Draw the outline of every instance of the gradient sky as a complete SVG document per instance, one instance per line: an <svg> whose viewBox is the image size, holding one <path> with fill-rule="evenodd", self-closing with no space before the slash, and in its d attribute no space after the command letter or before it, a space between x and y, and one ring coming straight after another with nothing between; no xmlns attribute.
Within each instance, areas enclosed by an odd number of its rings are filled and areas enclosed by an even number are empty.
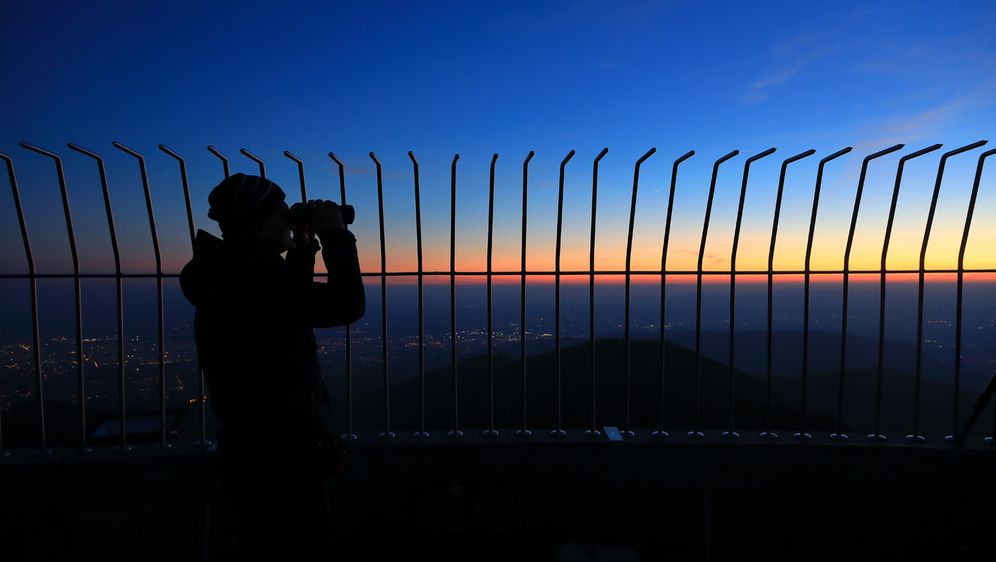
<svg viewBox="0 0 996 562"><path fill-rule="evenodd" d="M727 269L744 158L774 145L778 151L752 167L738 265L742 269L765 268L779 165L787 157L813 147L818 153L789 167L775 266L801 269L817 160L847 145L856 149L827 168L814 252L814 268L840 268L860 162L865 155L898 142L907 149L876 161L869 172L852 266L876 269L899 156L939 141L944 148L907 165L888 266L915 267L940 153L993 135L996 121L996 3L984 2L740 3L663 2L483 3L316 3L294 7L257 3L118 2L98 4L26 2L6 6L0 24L5 83L0 93L0 151L14 157L40 271L67 271L71 264L52 162L16 146L23 139L64 155L84 272L110 272L111 254L95 165L64 147L71 140L105 156L126 271L150 271L154 262L136 161L110 146L115 139L146 155L167 271L177 271L190 256L176 163L156 148L161 142L187 157L197 226L218 232L207 216L206 195L221 177L221 164L204 149L210 143L230 157L234 171L255 172L256 166L237 151L243 146L266 159L268 176L282 185L292 200L299 194L295 164L281 155L287 149L304 158L311 196L338 199L338 183L328 150L343 157L364 270L379 268L374 167L366 152L375 151L383 163L389 270L415 268L415 226L411 166L405 152L412 149L421 161L425 270L449 268L449 161L459 151L458 270L485 268L488 162L497 151L494 269L518 269L522 161L529 150L537 151L530 168L529 269L553 269L558 165L569 149L578 151L566 171L563 268L587 268L592 160L603 146L610 149L601 166L596 250L600 269L623 268L634 161L652 146L658 151L642 166L633 268L658 269L671 163L690 148L697 152L680 170L669 269L694 268L712 161L736 147L742 154L721 167L705 263L708 269ZM981 148L949 161L928 256L929 267L954 267L973 173ZM983 180L967 266L996 268L996 163L990 163ZM5 273L25 270L10 193L0 198L0 264Z"/></svg>

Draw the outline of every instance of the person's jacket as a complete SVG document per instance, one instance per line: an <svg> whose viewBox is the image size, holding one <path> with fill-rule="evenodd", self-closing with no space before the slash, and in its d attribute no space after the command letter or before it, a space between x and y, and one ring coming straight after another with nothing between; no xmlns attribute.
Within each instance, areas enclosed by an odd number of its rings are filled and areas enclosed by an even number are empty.
<svg viewBox="0 0 996 562"><path fill-rule="evenodd" d="M197 232L192 260L181 271L180 282L184 295L195 307L194 330L199 359L209 388L211 407L219 421L219 443L223 449L235 450L283 448L311 442L324 431L328 416L329 396L320 376L314 328L337 326L354 322L364 315L365 299L353 234L344 229L329 229L319 233L324 261L329 275L327 283L314 281L314 263L319 244L313 239L309 247L289 250L285 259L279 255L261 255L243 250L204 231Z"/></svg>

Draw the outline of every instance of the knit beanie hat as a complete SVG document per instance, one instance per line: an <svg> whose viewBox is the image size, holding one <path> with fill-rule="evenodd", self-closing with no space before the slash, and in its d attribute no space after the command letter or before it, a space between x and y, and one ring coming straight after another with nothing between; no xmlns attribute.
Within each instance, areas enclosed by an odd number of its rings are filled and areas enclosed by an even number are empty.
<svg viewBox="0 0 996 562"><path fill-rule="evenodd" d="M210 193L208 199L210 207L208 216L219 223L223 231L230 226L248 225L265 218L275 211L285 199L285 192L275 183L263 177L238 173L221 181Z"/></svg>

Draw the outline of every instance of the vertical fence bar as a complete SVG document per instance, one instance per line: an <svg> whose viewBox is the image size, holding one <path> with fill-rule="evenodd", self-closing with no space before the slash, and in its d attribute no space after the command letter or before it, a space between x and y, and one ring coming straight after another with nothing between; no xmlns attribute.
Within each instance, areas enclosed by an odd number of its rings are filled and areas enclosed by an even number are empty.
<svg viewBox="0 0 996 562"><path fill-rule="evenodd" d="M230 175L230 171L229 162L227 158L219 151L211 145L207 145L207 150L215 156L222 162L224 178L228 178Z"/></svg>
<svg viewBox="0 0 996 562"><path fill-rule="evenodd" d="M457 163L459 159L459 154L455 154L451 162L450 187L451 200L450 205L450 291L450 323L451 337L450 360L454 404L453 415L453 428L447 433L451 437L460 437L464 434L459 428L459 395L457 361L456 302L456 293L455 288L456 276L455 258L457 175Z"/></svg>
<svg viewBox="0 0 996 562"><path fill-rule="evenodd" d="M195 225L193 217L188 178L185 161L181 156L164 145L160 143L159 149L176 160L179 164L180 174L185 206L190 241L192 246L195 239Z"/></svg>
<svg viewBox="0 0 996 562"><path fill-rule="evenodd" d="M701 329L702 288L704 255L706 246L718 172L721 164L739 154L739 150L734 150L715 161L713 166L704 218L696 271L696 315L695 348L696 363L695 370L695 414L693 428L687 434L688 438L697 439L703 438L704 434L701 429Z"/></svg>
<svg viewBox="0 0 996 562"><path fill-rule="evenodd" d="M595 321L595 302L594 298L595 290L596 218L599 162L608 152L608 148L603 148L596 157L593 162L592 190L589 251L589 331L590 359L592 374L591 426L585 433L590 437L598 437L602 434L597 428L597 383Z"/></svg>
<svg viewBox="0 0 996 562"><path fill-rule="evenodd" d="M289 151L285 150L283 155L294 162L297 166L299 183L302 203L307 202L307 194L304 164L302 160Z"/></svg>
<svg viewBox="0 0 996 562"><path fill-rule="evenodd" d="M536 153L531 150L523 161L522 171L521 239L520 264L521 275L520 280L520 347L521 369L522 407L522 427L516 431L516 435L523 437L531 436L531 432L528 428L527 405L527 366L526 343L526 293L527 271L526 263L527 249L527 214L528 192L528 166L530 161Z"/></svg>
<svg viewBox="0 0 996 562"><path fill-rule="evenodd" d="M811 149L784 160L780 169L769 249L767 268L767 331L766 335L767 351L767 359L766 363L768 423L765 438L777 438L773 425L773 295L774 259L784 186L784 182L789 164L807 157L815 153L815 150ZM811 439L812 435L804 432L798 432L794 434L795 439L806 440ZM806 392L805 384L803 384L803 397Z"/></svg>
<svg viewBox="0 0 996 562"><path fill-rule="evenodd" d="M128 450L126 424L127 411L126 406L126 384L124 338L123 281L120 253L113 214L105 167L102 157L94 152L81 147L73 143L67 143L68 148L95 160L100 181L111 243L115 268L116 294L117 353L119 390L119 398L121 437L119 448L124 451Z"/></svg>
<svg viewBox="0 0 996 562"><path fill-rule="evenodd" d="M87 442L86 402L86 389L84 371L84 361L82 344L83 338L83 327L80 264L67 184L61 158L56 154L26 142L20 142L21 146L28 150L47 157L53 160L56 169L70 248L73 267L74 295L76 369L77 373L77 386L80 402L80 437L81 449L86 452L90 451Z"/></svg>
<svg viewBox="0 0 996 562"><path fill-rule="evenodd" d="M670 238L670 232L676 187L678 167L682 162L696 154L692 149L675 160L672 167L668 202L662 246L660 283L661 291L659 327L660 349L659 359L660 363L660 382L659 403L660 407L658 428L651 434L655 437L662 438L668 437L669 433L664 429L665 425L664 415L665 411L665 394L664 390L666 378L666 292L667 260Z"/></svg>
<svg viewBox="0 0 996 562"><path fill-rule="evenodd" d="M295 162L298 172L299 185L301 196L301 203L307 203L307 195L306 180L304 170L304 164L302 160L286 149L283 154L289 159ZM313 334L317 336L317 329L313 329Z"/></svg>
<svg viewBox="0 0 996 562"><path fill-rule="evenodd" d="M43 379L41 363L40 337L38 307L37 282L37 274L22 205L17 181L12 159L7 155L0 152L0 159L4 160L7 170L24 249L29 272L30 300L32 319L32 335L33 357L35 376L35 390L38 402L40 447L42 453L47 454L51 452L48 447L45 413Z"/></svg>
<svg viewBox="0 0 996 562"><path fill-rule="evenodd" d="M944 153L940 158L933 188L931 201L925 226L919 257L918 279L916 339L913 411L913 432L905 436L909 442L922 442L926 439L920 432L920 405L923 341L923 327L925 283L925 269L926 255L946 163L948 158L984 145L988 142L983 140Z"/></svg>
<svg viewBox="0 0 996 562"><path fill-rule="evenodd" d="M352 377L351 324L345 325L345 375L346 387L345 392L346 408L346 431L342 438L349 440L355 440L359 437L353 430ZM340 190L340 197L341 205L347 205L346 187L344 165L342 161L332 151L327 154L337 164Z"/></svg>
<svg viewBox="0 0 996 562"><path fill-rule="evenodd" d="M566 436L563 426L561 343L561 301L560 297L561 273L562 220L563 208L565 173L566 165L576 153L572 148L560 164L557 221L557 230L555 256L555 344L556 378L557 382L556 389L556 425L550 434L559 437Z"/></svg>
<svg viewBox="0 0 996 562"><path fill-rule="evenodd" d="M304 164L302 160L288 150L283 151L284 156L296 163L298 173L299 185L302 203L306 203L308 199L307 194L306 179L305 175ZM347 440L352 433L347 426ZM317 329L313 329L313 333L317 335ZM348 405L351 399L347 396L347 403ZM351 412L347 413L347 418L349 418ZM347 390L347 395L349 395L351 391ZM347 410L350 408L347 405Z"/></svg>
<svg viewBox="0 0 996 562"><path fill-rule="evenodd" d="M487 277L486 281L487 301L487 348L489 383L489 424L488 429L484 431L484 435L494 437L498 436L498 432L495 426L494 385L493 322L493 289L492 285L493 261L494 186L496 162L499 154L494 153L490 162L489 183L488 227L487 244Z"/></svg>
<svg viewBox="0 0 996 562"><path fill-rule="evenodd" d="M743 212L749 177L749 170L752 163L773 153L777 150L773 147L750 157L745 161L732 246L731 257L729 312L729 331L728 354L729 376L729 410L730 422L729 429L721 434L724 439L739 438L739 433L735 431L735 409L736 405L735 382L735 351L736 301L736 271L737 253L742 222Z"/></svg>
<svg viewBox="0 0 996 562"><path fill-rule="evenodd" d="M168 447L166 432L166 403L164 309L162 260L147 170L144 156L116 141L111 144L122 151L134 157L138 160L154 252L157 287L157 322L159 361L158 365L160 400L160 447Z"/></svg>
<svg viewBox="0 0 996 562"><path fill-rule="evenodd" d="M413 174L416 221L417 267L417 294L418 302L417 306L418 324L418 368L420 407L420 422L419 431L415 433L415 438L428 438L430 434L426 431L425 420L425 379L424 356L424 313L423 290L423 256L420 193L420 181L419 164L413 152L409 150L408 154L413 166Z"/></svg>
<svg viewBox="0 0 996 562"><path fill-rule="evenodd" d="M631 424L631 352L630 348L631 336L631 267L632 245L640 168L643 162L656 152L656 148L651 148L635 162L627 241L625 279L625 317L624 324L626 391L625 414L625 425L621 433L625 437L635 437Z"/></svg>
<svg viewBox="0 0 996 562"><path fill-rule="evenodd" d="M901 157L898 165L882 250L879 275L880 276L879 322L876 379L876 386L874 412L874 432L867 435L868 440L879 441L886 441L886 436L881 433L881 411L884 358L885 316L887 277L887 259L896 209L898 201L904 167L906 162L924 154L931 152L940 148L942 144L936 144L931 146Z"/></svg>
<svg viewBox="0 0 996 562"><path fill-rule="evenodd" d="M848 439L848 435L843 432L843 418L844 390L846 370L847 346L849 284L851 255L858 217L868 166L871 161L904 148L904 144L898 144L867 156L863 159L856 191L845 251L844 259L842 287L841 330L841 341L838 384L838 397L836 423L836 431L830 435L830 439L843 441Z"/></svg>
<svg viewBox="0 0 996 562"><path fill-rule="evenodd" d="M265 178L265 166L264 162L261 158L244 148L240 148L240 153L257 163L259 169L259 173L260 177Z"/></svg>
<svg viewBox="0 0 996 562"><path fill-rule="evenodd" d="M825 166L829 162L850 152L853 147L846 147L820 160L817 173L808 232L804 268L804 299L803 312L802 381L799 435L806 435L806 419L807 391L809 364L810 303L811 275L812 271L811 264L812 251Z"/></svg>
<svg viewBox="0 0 996 562"><path fill-rule="evenodd" d="M386 250L384 224L383 182L382 165L374 153L370 151L369 156L375 164L376 170L378 204L381 277L381 310L382 332L382 370L384 385L384 431L378 436L383 439L394 439L397 435L390 430L390 386L388 360L387 299Z"/></svg>
<svg viewBox="0 0 996 562"><path fill-rule="evenodd" d="M980 154L977 165L963 230L958 257L956 301L955 345L953 393L952 411L953 427L952 434L944 438L951 440L958 440L960 436L958 427L959 417L959 408L963 327L963 307L964 261L969 236L971 229L977 197L986 159L996 153L996 149L991 149ZM994 413L993 422L993 434L985 440L992 445L996 440L996 413ZM993 407L996 408L996 400Z"/></svg>
<svg viewBox="0 0 996 562"><path fill-rule="evenodd" d="M189 184L185 161L181 156L161 143L159 149L176 160L179 165L187 219L189 235L192 249L195 241L195 227L189 189ZM206 398L204 373L198 358L198 399L199 407L200 439L196 444L200 446L209 446L213 443L207 439L206 430Z"/></svg>

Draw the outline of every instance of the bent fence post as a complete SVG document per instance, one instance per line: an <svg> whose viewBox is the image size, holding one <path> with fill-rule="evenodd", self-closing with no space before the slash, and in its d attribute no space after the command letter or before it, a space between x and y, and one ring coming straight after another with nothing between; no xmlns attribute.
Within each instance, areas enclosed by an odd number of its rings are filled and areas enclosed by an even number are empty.
<svg viewBox="0 0 996 562"><path fill-rule="evenodd" d="M671 227L678 168L680 164L695 154L695 150L691 150L675 160L672 167L670 185L662 246L660 274L660 307L659 328L660 350L659 362L660 372L659 410L658 428L651 434L658 438L668 437L669 433L665 429L665 398L666 364L666 301L667 261Z"/></svg>
<svg viewBox="0 0 996 562"><path fill-rule="evenodd" d="M181 156L161 143L159 149L176 160L179 165L191 246L192 250L195 242L195 227L190 196L189 184L185 161ZM200 427L200 439L197 444L201 446L209 446L213 443L206 437L206 406L205 377L198 357L198 396Z"/></svg>
<svg viewBox="0 0 996 562"><path fill-rule="evenodd" d="M160 447L168 447L166 431L167 424L166 419L165 352L163 278L162 260L147 170L144 156L116 141L111 144L122 151L136 158L138 162L145 200L155 259L155 271L157 286L157 324L159 360L158 364L160 399Z"/></svg>
<svg viewBox="0 0 996 562"><path fill-rule="evenodd" d="M766 370L768 402L768 426L765 438L778 438L773 428L773 287L774 259L784 186L784 182L788 165L814 154L815 150L811 149L784 160L780 169L767 263L767 330L766 335L767 353ZM804 417L805 411L806 381L802 380L802 400L800 412ZM812 438L810 434L800 431L793 435L796 439L806 440Z"/></svg>
<svg viewBox="0 0 996 562"><path fill-rule="evenodd" d="M926 255L946 163L949 158L962 153L985 145L988 141L982 140L944 153L940 158L937 171L919 256L919 263L917 297L917 307L916 338L913 410L913 431L905 437L912 442L922 442L926 439L920 432L920 405L923 341L923 328Z"/></svg>
<svg viewBox="0 0 996 562"><path fill-rule="evenodd" d="M207 145L207 150L216 157L222 162L223 170L223 174L225 178L229 178L230 174L229 160L217 149L211 145Z"/></svg>
<svg viewBox="0 0 996 562"><path fill-rule="evenodd" d="M304 169L304 164L302 160L286 149L283 153L285 157L295 162L298 172L299 183L301 195L301 201L302 203L307 201L307 193Z"/></svg>
<svg viewBox="0 0 996 562"><path fill-rule="evenodd" d="M639 179L639 175L641 164L656 152L656 148L651 148L636 161L634 168L634 172L628 230L625 268L625 317L624 324L626 389L625 412L625 424L621 433L625 437L635 437L631 424L631 297L631 276L632 272L631 263L635 217Z"/></svg>
<svg viewBox="0 0 996 562"><path fill-rule="evenodd" d="M349 440L356 440L358 436L353 429L353 410L352 397L353 393L352 384L352 335L351 324L345 325L345 379L346 387L345 391L346 413L346 431L342 438ZM337 164L340 190L340 201L343 206L347 205L345 177L344 165L340 158L332 152L329 152L327 156ZM302 182L302 195L306 198Z"/></svg>
<svg viewBox="0 0 996 562"><path fill-rule="evenodd" d="M123 279L120 252L103 158L94 152L72 143L67 143L68 148L92 159L96 162L101 186L105 210L115 267L116 295L117 360L118 368L120 423L121 434L119 446L121 450L128 450L126 416L127 418L126 397L126 384L124 338Z"/></svg>
<svg viewBox="0 0 996 562"><path fill-rule="evenodd" d="M735 429L736 396L735 391L735 368L736 284L737 254L741 229L744 206L747 190L750 166L754 162L773 153L777 150L773 147L746 159L743 172L731 252L729 312L729 331L728 354L729 378L729 429L720 435L724 438L738 438L739 434Z"/></svg>
<svg viewBox="0 0 996 562"><path fill-rule="evenodd" d="M809 345L810 307L811 273L812 275L811 260L815 231L825 166L829 162L850 152L853 147L846 147L820 160L817 173L807 238L807 242L804 265L803 333L802 360L802 381L799 435L809 435L806 431L806 419L807 389L809 369Z"/></svg>
<svg viewBox="0 0 996 562"><path fill-rule="evenodd" d="M952 437L956 442L961 436L958 431L961 367L963 324L963 309L964 261L982 175L987 158L996 153L996 149L991 149L980 154L977 165L959 249L957 272L955 339L954 374L953 383L952 420L953 424ZM996 443L996 414L994 414L992 435L987 439L990 444Z"/></svg>
<svg viewBox="0 0 996 562"><path fill-rule="evenodd" d="M35 388L38 406L39 424L40 450L44 453L49 453L45 411L43 377L41 363L40 337L38 307L37 274L34 258L20 196L19 188L12 159L6 154L0 153L0 157L5 163L7 170L27 263L30 289L30 301L32 324L32 348Z"/></svg>
<svg viewBox="0 0 996 562"><path fill-rule="evenodd" d="M701 375L702 359L701 348L702 286L704 255L706 246L718 172L721 164L739 154L739 150L734 150L715 161L712 171L699 249L696 272L696 310L695 347L695 415L692 430L687 433L688 438L699 439L703 438L704 434L701 430Z"/></svg>
<svg viewBox="0 0 996 562"><path fill-rule="evenodd" d="M393 439L397 436L390 428L390 387L388 357L387 301L387 289L386 250L384 228L383 178L382 165L374 153L370 151L369 156L375 164L376 172L379 223L381 300L382 346L382 370L384 385L384 429L379 436L383 439Z"/></svg>
<svg viewBox="0 0 996 562"><path fill-rule="evenodd" d="M830 435L830 439L843 441L848 439L848 435L843 432L843 411L847 350L848 312L850 270L851 254L868 166L871 161L902 149L905 144L898 144L867 156L863 159L853 205L852 213L844 256L842 289L841 324L841 340L838 382L838 394L836 424L835 432Z"/></svg>
<svg viewBox="0 0 996 562"><path fill-rule="evenodd" d="M77 390L80 402L80 437L81 449L85 452L89 452L87 440L86 399L86 388L84 372L84 360L82 344L83 340L83 323L80 266L75 230L73 224L68 188L61 158L57 154L22 141L21 146L28 150L52 159L56 169L71 255L73 267L74 296L75 342L77 380Z"/></svg>
<svg viewBox="0 0 996 562"><path fill-rule="evenodd" d="M523 437L531 436L531 432L528 428L527 391L526 318L526 295L527 273L526 259L527 255L527 225L528 191L528 165L536 152L530 150L523 162L522 169L521 237L520 266L520 345L522 406L522 427L516 431L516 435Z"/></svg>
<svg viewBox="0 0 996 562"><path fill-rule="evenodd" d="M418 358L419 399L420 405L419 411L420 419L419 429L414 436L420 438L428 438L430 434L426 431L425 418L425 379L424 356L424 313L423 290L423 257L421 211L421 198L419 164L413 152L409 150L408 154L413 166L414 195L416 219L417 269Z"/></svg>
<svg viewBox="0 0 996 562"><path fill-rule="evenodd" d="M491 159L489 174L489 190L487 244L487 275L486 279L487 319L487 352L489 388L488 392L489 402L489 428L484 431L484 435L491 437L497 437L499 433L495 424L494 372L493 287L493 236L494 214L495 171L498 153L494 153Z"/></svg>
<svg viewBox="0 0 996 562"><path fill-rule="evenodd" d="M447 435L451 437L460 437L464 434L459 428L459 394L457 360L458 355L456 325L456 271L455 264L456 230L457 164L460 154L454 154L451 164L450 173L450 249L449 261L450 333L450 361L453 395L453 426Z"/></svg>
<svg viewBox="0 0 996 562"><path fill-rule="evenodd" d="M595 338L595 303L594 299L595 287L596 222L598 179L599 162L608 153L608 148L603 148L594 159L593 164L591 209L589 255L589 336L591 371L592 376L591 425L586 431L586 435L593 437L598 437L602 434L597 428L597 376Z"/></svg>
<svg viewBox="0 0 996 562"><path fill-rule="evenodd" d="M557 218L557 229L555 255L555 352L556 374L556 427L551 431L551 435L561 437L566 436L566 432L563 428L563 413L561 347L561 301L560 296L561 274L561 258L562 224L565 172L566 166L575 153L573 149L565 156L560 165L558 199Z"/></svg>
<svg viewBox="0 0 996 562"><path fill-rule="evenodd" d="M905 162L938 149L943 145L936 144L901 157L898 165L881 256L880 269L879 321L875 400L874 411L874 431L866 437L874 441L884 441L887 437L881 433L881 417L882 387L884 360L885 317L886 284L887 272L887 258L902 179Z"/></svg>
<svg viewBox="0 0 996 562"><path fill-rule="evenodd" d="M258 165L260 178L266 178L264 161L259 157L253 153L244 148L240 148L240 153L247 157Z"/></svg>

